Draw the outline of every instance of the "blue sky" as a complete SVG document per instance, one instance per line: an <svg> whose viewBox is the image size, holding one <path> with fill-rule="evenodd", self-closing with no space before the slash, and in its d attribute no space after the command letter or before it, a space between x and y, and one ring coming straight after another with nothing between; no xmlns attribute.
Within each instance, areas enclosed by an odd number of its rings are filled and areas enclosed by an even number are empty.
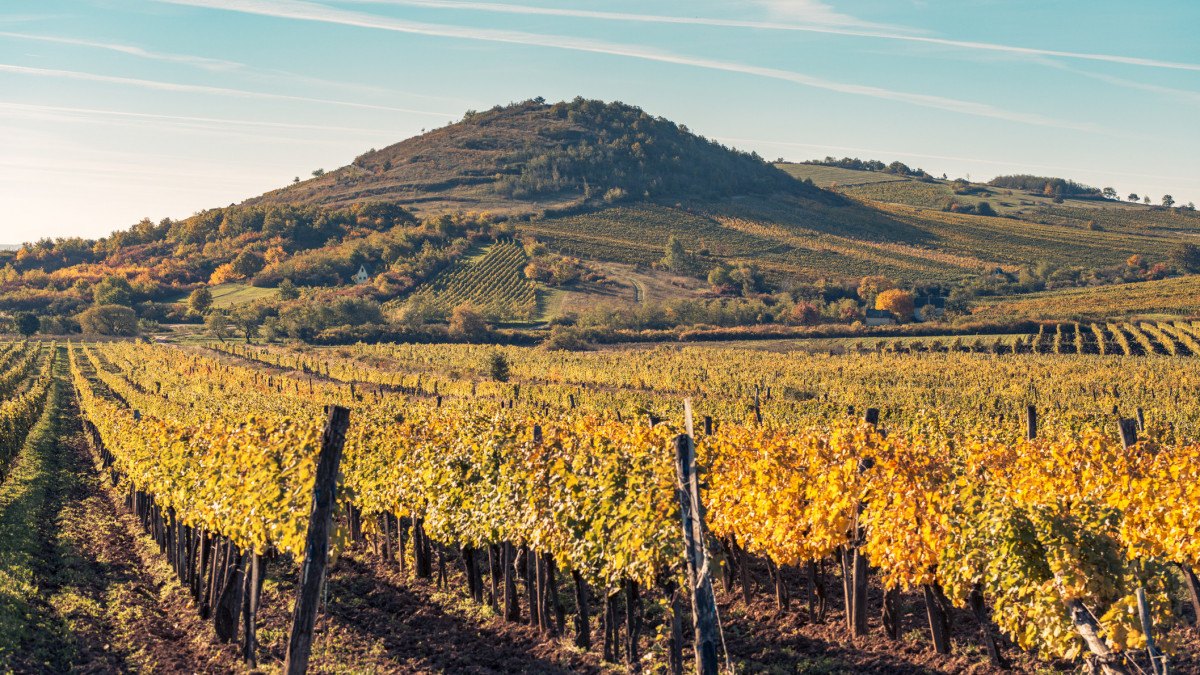
<svg viewBox="0 0 1200 675"><path fill-rule="evenodd" d="M541 96L552 101L580 96L628 102L738 148L796 161L829 155L904 161L937 174L983 180L1004 172L1054 175L1159 199L1169 192L1180 203L1200 200L1200 60L1200 3L1192 1L852 0L615 1L317 0L7 0L0 12L0 244L48 236L101 236L146 218L180 217L263 193L319 168L343 166L369 147L382 147L460 118L464 111Z"/></svg>

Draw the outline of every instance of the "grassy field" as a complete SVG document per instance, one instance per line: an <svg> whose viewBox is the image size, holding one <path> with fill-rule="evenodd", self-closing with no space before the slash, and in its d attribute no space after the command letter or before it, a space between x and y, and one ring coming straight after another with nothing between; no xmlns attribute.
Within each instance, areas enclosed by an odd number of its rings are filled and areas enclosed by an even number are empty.
<svg viewBox="0 0 1200 675"><path fill-rule="evenodd" d="M943 182L927 183L907 180L895 182L877 182L839 187L838 191L858 198L890 203L896 203L929 208L940 208L956 196L950 186ZM974 200L958 198L968 204Z"/></svg>
<svg viewBox="0 0 1200 675"><path fill-rule="evenodd" d="M262 288L251 286L247 284L227 283L208 286L213 296L212 307L223 309L242 304L250 303L260 299L272 297L277 291L273 288ZM188 298L187 294L170 299L169 302L186 303Z"/></svg>
<svg viewBox="0 0 1200 675"><path fill-rule="evenodd" d="M1076 318L1141 317L1154 318L1164 316L1178 317L1200 315L1200 276L1187 276L1173 279L1088 288L1070 288L1002 298L984 298L975 302L972 311L977 317L990 319L1015 318L1049 319L1071 317Z"/></svg>
<svg viewBox="0 0 1200 675"><path fill-rule="evenodd" d="M880 183L903 182L912 182L910 179L893 174L869 171L860 171L835 167L819 165L784 163L777 163L776 167L800 180L811 179L816 186L824 188Z"/></svg>

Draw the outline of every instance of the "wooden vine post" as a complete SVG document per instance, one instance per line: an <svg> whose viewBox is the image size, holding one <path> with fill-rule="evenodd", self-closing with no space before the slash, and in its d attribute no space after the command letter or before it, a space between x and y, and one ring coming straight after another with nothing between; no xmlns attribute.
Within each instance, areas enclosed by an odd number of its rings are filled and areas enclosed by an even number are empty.
<svg viewBox="0 0 1200 675"><path fill-rule="evenodd" d="M867 557L863 547L865 536L864 528L858 523L866 503L861 502L857 505L854 522L854 540L852 576L853 589L849 614L853 635L858 636L867 636L867 598L869 567ZM879 412L878 408L867 408L864 415L864 422L874 427L878 427ZM860 473L872 468L866 461L859 466Z"/></svg>
<svg viewBox="0 0 1200 675"><path fill-rule="evenodd" d="M311 650L311 645L328 559L329 540L336 497L336 484L343 446L349 425L350 409L334 405L327 408L328 413L316 473L316 479L304 559L296 599L291 632L284 670L289 675L299 675L306 672Z"/></svg>
<svg viewBox="0 0 1200 675"><path fill-rule="evenodd" d="M1127 451L1138 442L1138 425L1136 419L1127 419L1123 418L1118 420L1118 424L1119 432L1123 447L1123 449Z"/></svg>
<svg viewBox="0 0 1200 675"><path fill-rule="evenodd" d="M694 621L694 646L697 675L717 675L719 668L717 644L719 637L715 600L708 557L705 545L704 514L700 499L694 443L689 432L676 437L674 441L678 485L677 492L680 503L688 576L688 591L690 596ZM689 398L685 403L688 432L691 431L691 403Z"/></svg>

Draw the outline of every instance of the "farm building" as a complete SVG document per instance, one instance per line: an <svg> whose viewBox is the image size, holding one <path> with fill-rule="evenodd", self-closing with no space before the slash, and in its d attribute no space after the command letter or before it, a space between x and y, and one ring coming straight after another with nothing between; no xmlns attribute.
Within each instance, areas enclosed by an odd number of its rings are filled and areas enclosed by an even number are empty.
<svg viewBox="0 0 1200 675"><path fill-rule="evenodd" d="M363 263L358 271L353 278L355 284L360 285L367 283L369 280L369 272Z"/></svg>
<svg viewBox="0 0 1200 675"><path fill-rule="evenodd" d="M894 321L891 313L887 310L867 309L865 311L866 324L869 326L892 325Z"/></svg>

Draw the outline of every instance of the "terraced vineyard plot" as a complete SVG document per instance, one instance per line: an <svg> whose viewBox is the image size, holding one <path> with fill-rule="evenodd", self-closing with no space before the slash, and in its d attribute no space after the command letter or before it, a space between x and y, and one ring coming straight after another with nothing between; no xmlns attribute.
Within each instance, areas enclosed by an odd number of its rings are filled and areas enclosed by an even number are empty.
<svg viewBox="0 0 1200 675"><path fill-rule="evenodd" d="M1101 208L1077 208L1057 206L1043 210L1047 217L1059 218L1078 226L1085 226L1089 222L1093 222L1107 229L1157 230L1168 230L1188 232L1200 231L1200 212L1179 211L1172 209L1157 209L1148 207L1114 205Z"/></svg>
<svg viewBox="0 0 1200 675"><path fill-rule="evenodd" d="M1019 338L1011 351L1066 355L1079 354L1188 357L1200 355L1200 330L1193 324L1181 321L1167 322L1155 322L1097 323L1075 323L1043 324L1037 333Z"/></svg>
<svg viewBox="0 0 1200 675"><path fill-rule="evenodd" d="M940 208L955 195L950 187L942 183L927 183L915 181L875 183L839 187L838 191L855 197L890 203L897 203L930 208Z"/></svg>
<svg viewBox="0 0 1200 675"><path fill-rule="evenodd" d="M833 186L870 184L875 183L910 182L907 178L895 174L871 171L864 171L812 164L802 164L782 163L774 166L800 180L810 179L819 187L825 188Z"/></svg>
<svg viewBox="0 0 1200 675"><path fill-rule="evenodd" d="M524 276L523 271L529 260L521 246L511 240L494 244L483 257L472 261L461 261L439 275L416 293L439 310L448 313L458 306L465 303L496 320L530 319L537 314L537 284Z"/></svg>
<svg viewBox="0 0 1200 675"><path fill-rule="evenodd" d="M975 302L975 314L981 318L1007 317L1032 318L1059 318L1074 315L1084 318L1128 317L1159 314L1181 316L1200 314L1200 276L1187 276L1177 278L1126 284L1081 288L1070 288L1001 298L997 297L981 299Z"/></svg>
<svg viewBox="0 0 1200 675"><path fill-rule="evenodd" d="M568 217L533 221L521 229L535 235L549 246L585 258L648 264L661 260L667 239L674 234L691 251L708 250L712 255L726 260L752 262L775 273L816 277L830 274L850 277L883 274L896 278L948 279L961 277L965 270L974 271L994 263L937 251L936 242L920 229L858 207L847 208L797 200L777 199L748 199L733 205L698 204L684 209L652 204L621 206ZM699 271L706 271L716 264L715 260L698 258ZM898 239L919 243L919 247L894 244Z"/></svg>

